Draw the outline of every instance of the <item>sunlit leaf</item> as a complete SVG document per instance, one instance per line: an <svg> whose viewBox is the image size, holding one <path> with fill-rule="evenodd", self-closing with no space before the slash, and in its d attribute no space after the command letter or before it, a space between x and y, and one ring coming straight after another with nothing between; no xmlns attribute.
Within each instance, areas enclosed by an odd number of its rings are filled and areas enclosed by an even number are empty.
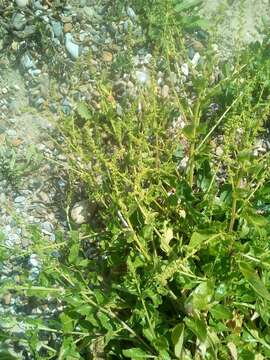
<svg viewBox="0 0 270 360"><path fill-rule="evenodd" d="M239 267L241 271L245 278L256 293L265 299L269 301L270 301L270 294L266 288L264 284L257 274L255 269L252 268L248 263L244 262L239 262Z"/></svg>
<svg viewBox="0 0 270 360"><path fill-rule="evenodd" d="M184 338L184 333L185 327L183 323L175 326L172 331L172 340L174 347L175 356L180 359L181 359L182 350L183 346Z"/></svg>

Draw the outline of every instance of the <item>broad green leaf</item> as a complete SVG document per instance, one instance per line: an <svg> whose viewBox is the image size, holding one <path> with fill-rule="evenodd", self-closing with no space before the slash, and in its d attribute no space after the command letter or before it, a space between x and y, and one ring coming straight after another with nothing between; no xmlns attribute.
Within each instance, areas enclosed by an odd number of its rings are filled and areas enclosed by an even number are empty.
<svg viewBox="0 0 270 360"><path fill-rule="evenodd" d="M220 304L216 304L218 305L213 306L210 310L211 315L217 320L227 320L232 318L232 312L229 310L224 306Z"/></svg>
<svg viewBox="0 0 270 360"><path fill-rule="evenodd" d="M18 358L16 357L15 357L12 355L7 351L0 351L0 360L15 360Z"/></svg>
<svg viewBox="0 0 270 360"><path fill-rule="evenodd" d="M194 310L207 310L212 299L214 294L214 285L212 281L204 281L195 288L191 295L192 301L192 306Z"/></svg>
<svg viewBox="0 0 270 360"><path fill-rule="evenodd" d="M202 4L202 0L184 0L177 4L174 8L176 12L180 12L190 10L196 6L200 5Z"/></svg>
<svg viewBox="0 0 270 360"><path fill-rule="evenodd" d="M184 320L187 327L197 336L199 340L203 342L206 340L207 336L207 330L205 322L203 320L197 319L185 318Z"/></svg>
<svg viewBox="0 0 270 360"><path fill-rule="evenodd" d="M143 350L139 348L130 348L132 349L123 350L123 355L127 357L128 358L135 359L143 359L152 358L152 356L148 354Z"/></svg>
<svg viewBox="0 0 270 360"><path fill-rule="evenodd" d="M112 331L113 329L113 328L111 324L111 320L108 316L103 313L99 312L97 315L98 319L100 322L102 326L103 327L107 330Z"/></svg>
<svg viewBox="0 0 270 360"><path fill-rule="evenodd" d="M193 21L189 24L188 25L189 28L200 28L204 30L205 30L209 29L210 23L208 20L199 18L194 21Z"/></svg>
<svg viewBox="0 0 270 360"><path fill-rule="evenodd" d="M73 319L70 318L67 314L63 313L62 312L59 316L62 324L63 331L67 333L67 332L71 332L73 329Z"/></svg>
<svg viewBox="0 0 270 360"><path fill-rule="evenodd" d="M172 335L171 336L174 347L175 356L180 359L181 359L183 345L184 337L184 331L185 327L183 323L175 326L172 331Z"/></svg>
<svg viewBox="0 0 270 360"><path fill-rule="evenodd" d="M83 103L79 103L79 105L77 107L77 112L83 119L88 120L91 118L91 112L86 104L82 102Z"/></svg>
<svg viewBox="0 0 270 360"><path fill-rule="evenodd" d="M168 254L171 251L170 242L173 238L173 232L172 228L166 228L166 226L161 237L161 249Z"/></svg>
<svg viewBox="0 0 270 360"><path fill-rule="evenodd" d="M244 262L239 262L239 266L240 270L248 282L255 292L263 298L269 301L270 301L270 294L261 280L257 274L255 269L252 268L248 263Z"/></svg>
<svg viewBox="0 0 270 360"><path fill-rule="evenodd" d="M201 244L209 238L209 234L203 234L195 231L192 235L189 243L188 246L191 249L195 248L200 247Z"/></svg>
<svg viewBox="0 0 270 360"><path fill-rule="evenodd" d="M183 133L188 140L189 140L193 139L194 135L194 125L186 125L182 130Z"/></svg>
<svg viewBox="0 0 270 360"><path fill-rule="evenodd" d="M80 247L80 243L78 242L79 243L75 243L71 246L69 254L68 259L70 263L76 263L76 261L78 258Z"/></svg>
<svg viewBox="0 0 270 360"><path fill-rule="evenodd" d="M191 249L200 248L203 243L210 240L210 241L216 239L219 235L220 234L215 234L208 232L199 232L195 231L192 235L190 241L188 245L188 247L191 251Z"/></svg>
<svg viewBox="0 0 270 360"><path fill-rule="evenodd" d="M245 217L248 222L253 224L254 226L261 227L267 226L269 223L269 221L264 217L260 215L256 214L249 214Z"/></svg>

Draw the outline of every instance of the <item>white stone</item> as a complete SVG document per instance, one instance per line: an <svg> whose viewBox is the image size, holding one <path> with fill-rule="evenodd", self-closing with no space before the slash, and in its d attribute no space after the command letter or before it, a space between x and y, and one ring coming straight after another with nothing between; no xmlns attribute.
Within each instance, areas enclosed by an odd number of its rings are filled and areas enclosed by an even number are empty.
<svg viewBox="0 0 270 360"><path fill-rule="evenodd" d="M200 59L200 55L197 51L194 55L193 60L192 58L191 62L194 68L195 67L197 66Z"/></svg>
<svg viewBox="0 0 270 360"><path fill-rule="evenodd" d="M91 215L94 211L95 206L91 206L91 204L89 200L83 200L78 202L76 202L71 211L71 217L74 222L79 225L86 223L87 223Z"/></svg>
<svg viewBox="0 0 270 360"><path fill-rule="evenodd" d="M15 0L16 4L21 8L25 7L29 4L29 0Z"/></svg>
<svg viewBox="0 0 270 360"><path fill-rule="evenodd" d="M149 85L150 83L150 76L149 72L146 68L142 68L142 69L136 71L136 77L137 79L140 83Z"/></svg>
<svg viewBox="0 0 270 360"><path fill-rule="evenodd" d="M65 45L67 50L70 55L73 59L77 59L80 55L81 51L80 50L80 46L74 42L72 35L69 33L66 34Z"/></svg>
<svg viewBox="0 0 270 360"><path fill-rule="evenodd" d="M181 69L182 73L186 76L188 76L189 72L188 64L185 63L181 65Z"/></svg>

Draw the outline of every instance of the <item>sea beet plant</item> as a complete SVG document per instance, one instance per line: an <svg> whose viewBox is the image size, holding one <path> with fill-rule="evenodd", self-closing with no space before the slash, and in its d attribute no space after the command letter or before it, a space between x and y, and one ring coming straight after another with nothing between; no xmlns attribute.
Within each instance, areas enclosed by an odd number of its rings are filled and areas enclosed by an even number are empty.
<svg viewBox="0 0 270 360"><path fill-rule="evenodd" d="M270 69L269 44L266 36L264 43L250 46L230 63L222 64L211 42L200 52L200 61L194 65L189 59L189 52L184 40L180 46L182 62L186 64L181 91L173 91L170 97L163 96L154 84L159 64L153 63L151 83L143 86L135 99L128 96L120 98L122 113L117 112L116 100L117 93L108 76L99 78L100 107L98 111L83 103L78 104L76 114L63 118L60 125L70 163L70 180L75 183L79 181L90 201L97 202L96 219L72 231L68 240L61 239L53 245L45 247L38 233L33 239L35 251L43 261L43 269L35 286L28 281L13 288L38 297L55 297L62 308L55 318L42 322L36 319L30 319L27 335L33 356L38 359L230 359L265 359L270 357L269 316L270 289L269 204L269 158L267 146L270 86L269 81ZM57 249L57 257L50 256L53 247ZM169 72L172 65L167 57L166 67ZM55 333L60 336L61 342L57 344ZM183 0L182 4L197 3Z"/></svg>

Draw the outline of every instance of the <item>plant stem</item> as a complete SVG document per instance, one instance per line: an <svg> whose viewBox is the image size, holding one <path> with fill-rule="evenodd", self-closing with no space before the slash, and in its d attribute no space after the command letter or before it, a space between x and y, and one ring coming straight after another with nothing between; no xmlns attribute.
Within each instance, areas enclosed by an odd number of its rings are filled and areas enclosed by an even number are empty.
<svg viewBox="0 0 270 360"><path fill-rule="evenodd" d="M239 187L240 181L241 181L241 177L239 176L237 179L236 184L233 184L232 201L231 217L228 231L231 232L233 231L234 226L237 216L237 196L236 191Z"/></svg>
<svg viewBox="0 0 270 360"><path fill-rule="evenodd" d="M196 141L197 129L200 123L200 110L201 98L201 94L200 94L196 103L195 110L193 117L193 128L192 141L190 149L189 158L189 162L188 181L191 188L193 186L194 178L195 161L196 147Z"/></svg>

